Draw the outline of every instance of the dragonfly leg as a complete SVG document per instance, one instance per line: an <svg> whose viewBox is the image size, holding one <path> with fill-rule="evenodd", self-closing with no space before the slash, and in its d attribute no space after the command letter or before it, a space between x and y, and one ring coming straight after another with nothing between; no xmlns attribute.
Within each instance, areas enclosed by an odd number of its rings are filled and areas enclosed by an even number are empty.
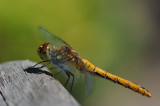
<svg viewBox="0 0 160 106"><path fill-rule="evenodd" d="M46 60L39 62L33 66L29 67L31 68L34 68L38 65L45 62L49 62L51 60ZM43 68L42 65L41 67ZM44 65L44 67L45 67L45 66ZM39 66L39 68L40 68L40 67Z"/></svg>
<svg viewBox="0 0 160 106"><path fill-rule="evenodd" d="M67 70L65 70L65 72L72 76L73 79L71 85L70 92L71 92L73 87L74 81L74 74Z"/></svg>
<svg viewBox="0 0 160 106"><path fill-rule="evenodd" d="M65 69L63 70L63 68L57 64L58 67L62 69L62 71L64 71L67 75L68 77L67 81L66 82L65 87L66 87L70 78L70 74L71 75L73 79L72 80L70 91L71 92L74 82L74 74L69 71Z"/></svg>
<svg viewBox="0 0 160 106"><path fill-rule="evenodd" d="M44 67L45 67L51 63L51 61L45 64L40 67L36 67L40 69Z"/></svg>
<svg viewBox="0 0 160 106"><path fill-rule="evenodd" d="M57 72L52 76L54 77L59 74L59 73L64 72L67 74L68 78L64 86L66 87L70 78L70 74L69 71L64 70L66 71L64 71L62 70ZM52 69L56 69L58 67L52 67L54 68L49 68Z"/></svg>
<svg viewBox="0 0 160 106"><path fill-rule="evenodd" d="M60 73L63 72L62 70L57 72L52 76L54 77Z"/></svg>
<svg viewBox="0 0 160 106"><path fill-rule="evenodd" d="M71 93L72 89L74 82L74 76L70 71L70 74L73 78L70 91Z"/></svg>
<svg viewBox="0 0 160 106"><path fill-rule="evenodd" d="M70 78L70 74L73 78L73 80L72 80L70 92L72 91L72 89L74 81L74 77L73 73L69 72L71 71L65 70L61 70L57 72L52 76L54 77L59 74L59 73L64 72L67 74L68 78L64 86L66 87ZM52 69L56 69L56 67L52 67L54 68L49 68Z"/></svg>
<svg viewBox="0 0 160 106"><path fill-rule="evenodd" d="M52 69L55 70L53 69L57 69L59 68L55 66L51 68L48 68L52 70Z"/></svg>
<svg viewBox="0 0 160 106"><path fill-rule="evenodd" d="M66 72L66 73L68 77L67 82L66 80L65 87L66 87L70 78L70 74Z"/></svg>

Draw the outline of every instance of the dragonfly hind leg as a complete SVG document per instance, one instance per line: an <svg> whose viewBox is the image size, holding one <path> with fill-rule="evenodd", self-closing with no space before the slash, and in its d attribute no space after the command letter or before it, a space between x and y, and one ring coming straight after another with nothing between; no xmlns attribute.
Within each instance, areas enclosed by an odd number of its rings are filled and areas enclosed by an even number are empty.
<svg viewBox="0 0 160 106"><path fill-rule="evenodd" d="M66 87L72 75L73 80L72 78L72 81L70 91L71 92L73 87L74 79L74 74L67 70L61 70L57 72L52 76L54 77L60 73L62 72L66 72L64 73L67 74L68 78L64 86ZM49 68L52 69L56 69L58 67L52 67L54 68Z"/></svg>
<svg viewBox="0 0 160 106"><path fill-rule="evenodd" d="M68 77L68 78L64 86L66 87L70 78L70 74L66 72L66 73Z"/></svg>
<svg viewBox="0 0 160 106"><path fill-rule="evenodd" d="M73 87L74 81L74 74L67 70L65 70L65 71L68 76L68 78L65 85L66 87L70 78L70 74L71 75L73 79L72 80L70 91L71 92Z"/></svg>
<svg viewBox="0 0 160 106"><path fill-rule="evenodd" d="M59 71L57 72L52 76L54 77L60 73L64 71Z"/></svg>

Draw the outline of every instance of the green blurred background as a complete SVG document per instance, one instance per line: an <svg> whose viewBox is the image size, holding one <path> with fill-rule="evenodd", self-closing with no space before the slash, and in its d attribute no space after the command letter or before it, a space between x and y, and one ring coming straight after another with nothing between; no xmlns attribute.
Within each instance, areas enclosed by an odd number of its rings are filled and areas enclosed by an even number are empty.
<svg viewBox="0 0 160 106"><path fill-rule="evenodd" d="M143 106L155 106L159 104L158 98L160 94L159 90L160 86L159 82L160 78L159 79L160 71L159 73L160 65L159 67L160 60L159 56L160 50L159 46L160 42L159 31L160 26L159 21L159 11L157 3L155 0L142 0L138 1L130 0L58 0L0 0L0 61L1 63L14 60L23 60L28 59L37 62L41 61L37 54L37 49L40 44L45 43L39 34L38 29L39 24L43 26L66 41L78 52L81 57L89 60L97 66L109 72L139 84L150 90L150 91L154 98L149 99L119 85L113 83L109 81L98 78L94 78L94 82L95 82L93 91L90 96L85 96L85 85L83 80L82 80L74 86L72 95L76 98L77 101L84 106L92 105L93 106L100 106L104 105L113 106L136 106L134 105Z"/></svg>

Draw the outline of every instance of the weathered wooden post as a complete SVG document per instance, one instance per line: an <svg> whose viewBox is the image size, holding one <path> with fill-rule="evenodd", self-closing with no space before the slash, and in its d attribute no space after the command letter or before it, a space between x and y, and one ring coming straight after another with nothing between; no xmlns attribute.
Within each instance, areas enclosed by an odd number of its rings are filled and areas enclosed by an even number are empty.
<svg viewBox="0 0 160 106"><path fill-rule="evenodd" d="M0 106L79 106L79 104L70 94L58 81L53 78L51 73L47 71L44 71L34 68L23 70L30 66L34 66L32 65L36 64L27 60L26 60L24 61L15 61L4 63L0 65Z"/></svg>

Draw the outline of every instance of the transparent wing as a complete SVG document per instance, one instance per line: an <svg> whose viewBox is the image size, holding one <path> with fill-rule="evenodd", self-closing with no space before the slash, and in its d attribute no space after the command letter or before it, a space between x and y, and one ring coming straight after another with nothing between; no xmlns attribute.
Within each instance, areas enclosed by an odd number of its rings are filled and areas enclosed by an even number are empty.
<svg viewBox="0 0 160 106"><path fill-rule="evenodd" d="M90 93L91 95L91 93L93 90L93 84L94 86L93 80L91 75L89 75L89 74L86 70L84 73L85 78L86 92L87 97Z"/></svg>
<svg viewBox="0 0 160 106"><path fill-rule="evenodd" d="M58 47L67 45L68 46L70 45L68 44L63 40L57 36L51 33L46 29L43 27L39 26L40 35L41 35L44 40L45 40L53 46Z"/></svg>

